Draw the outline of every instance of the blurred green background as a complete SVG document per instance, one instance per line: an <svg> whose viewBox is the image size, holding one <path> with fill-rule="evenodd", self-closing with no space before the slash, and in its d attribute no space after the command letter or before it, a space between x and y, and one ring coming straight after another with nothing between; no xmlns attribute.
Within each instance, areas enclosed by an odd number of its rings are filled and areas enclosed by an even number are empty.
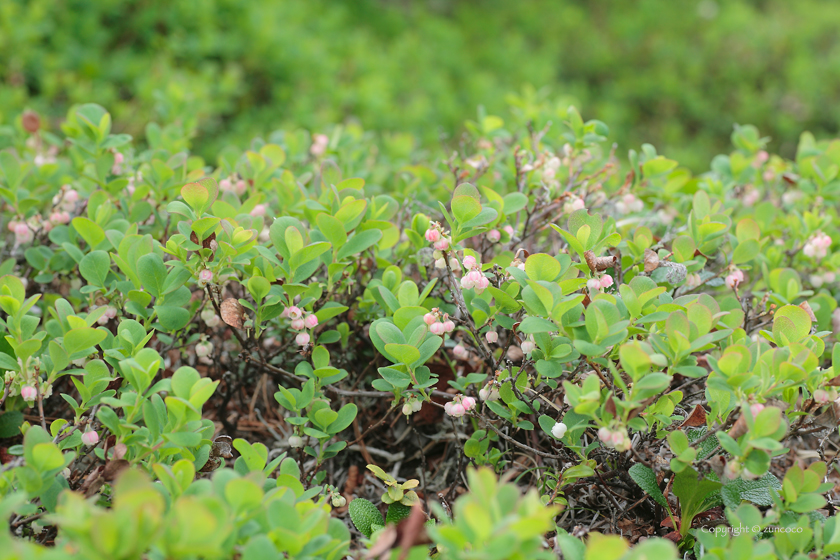
<svg viewBox="0 0 840 560"><path fill-rule="evenodd" d="M146 122L179 123L194 132L193 148L205 156L234 141L243 145L252 137L286 126L317 129L352 118L372 130L413 132L427 145L437 144L442 134L452 137L481 104L491 113L510 119L512 106L522 119L544 107L578 105L585 117L606 121L622 151L647 141L696 169L705 167L712 156L727 148L733 123L753 123L773 139L771 146L789 155L804 128L821 135L835 134L840 116L840 2L815 0L643 0L624 2L601 0L346 0L1 0L0 5L0 123L8 124L26 106L58 122L71 103L94 101L113 111L117 130L142 137Z"/></svg>

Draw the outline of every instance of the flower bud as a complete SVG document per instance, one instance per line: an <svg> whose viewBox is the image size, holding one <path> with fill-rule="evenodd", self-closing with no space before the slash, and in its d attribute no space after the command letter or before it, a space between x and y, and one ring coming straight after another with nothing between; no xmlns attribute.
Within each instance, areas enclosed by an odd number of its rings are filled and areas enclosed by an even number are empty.
<svg viewBox="0 0 840 560"><path fill-rule="evenodd" d="M340 508L345 506L346 504L346 498L342 496L338 495L332 497L331 502L333 507Z"/></svg>
<svg viewBox="0 0 840 560"><path fill-rule="evenodd" d="M96 445L99 441L99 436L97 432L92 430L90 430L83 433L81 437L82 443L87 446L91 446Z"/></svg>
<svg viewBox="0 0 840 560"><path fill-rule="evenodd" d="M443 328L445 333L450 333L454 331L455 326L454 322L450 320L447 320L442 323L443 324Z"/></svg>
<svg viewBox="0 0 840 560"><path fill-rule="evenodd" d="M436 322L430 325L430 332L435 335L441 336L445 334L445 327L443 323L439 322Z"/></svg>
<svg viewBox="0 0 840 560"><path fill-rule="evenodd" d="M469 396L465 396L461 401L461 402L464 407L466 411L472 410L476 405L476 402L474 398Z"/></svg>
<svg viewBox="0 0 840 560"><path fill-rule="evenodd" d="M612 276L604 274L600 279L600 287L602 288L606 288L612 286L614 283Z"/></svg>
<svg viewBox="0 0 840 560"><path fill-rule="evenodd" d="M251 210L250 215L254 217L258 217L265 216L266 214L266 206L263 204L258 204Z"/></svg>
<svg viewBox="0 0 840 560"><path fill-rule="evenodd" d="M460 263L456 257L451 257L449 260L449 265L452 270L456 272L460 270Z"/></svg>
<svg viewBox="0 0 840 560"><path fill-rule="evenodd" d="M213 277L213 272L208 269L202 269L200 272L198 277L199 281L199 285L203 286L212 281Z"/></svg>
<svg viewBox="0 0 840 560"><path fill-rule="evenodd" d="M215 310L211 307L206 307L201 311L200 316L205 323L211 320L216 314Z"/></svg>
<svg viewBox="0 0 840 560"><path fill-rule="evenodd" d="M529 340L525 340L527 341L522 342L520 346L521 349L524 354L530 354L536 347L535 343Z"/></svg>
<svg viewBox="0 0 840 560"><path fill-rule="evenodd" d="M449 403L449 410L446 410L446 405L445 408L446 412L451 416L456 417L462 417L466 413L466 409L462 404L457 402L452 402L454 403Z"/></svg>
<svg viewBox="0 0 840 560"><path fill-rule="evenodd" d="M430 312L431 313L426 313L423 318L426 325L429 326L437 322L437 318L434 314Z"/></svg>
<svg viewBox="0 0 840 560"><path fill-rule="evenodd" d="M310 329L314 328L319 324L317 316L314 314L310 314L305 317L305 326Z"/></svg>
<svg viewBox="0 0 840 560"><path fill-rule="evenodd" d="M496 331L488 331L485 335L486 341L491 344L496 343L498 340L498 335Z"/></svg>
<svg viewBox="0 0 840 560"><path fill-rule="evenodd" d="M435 228L428 228L425 233L425 238L428 242L433 243L438 242L441 238L441 234L439 230Z"/></svg>
<svg viewBox="0 0 840 560"><path fill-rule="evenodd" d="M602 443L606 444L611 446L612 442L612 433L607 427L603 427L598 430L598 436Z"/></svg>
<svg viewBox="0 0 840 560"><path fill-rule="evenodd" d="M213 351L214 346L212 342L208 341L204 341L196 344L195 349L196 357L203 358L209 356Z"/></svg>
<svg viewBox="0 0 840 560"><path fill-rule="evenodd" d="M299 318L291 321L291 329L299 331L304 329L306 325L304 319Z"/></svg>
<svg viewBox="0 0 840 560"><path fill-rule="evenodd" d="M435 261L435 268L438 269L445 269L446 267L446 262L444 258L440 258Z"/></svg>
<svg viewBox="0 0 840 560"><path fill-rule="evenodd" d="M468 255L463 258L463 266L468 269L471 269L476 266L477 262L475 257L471 255Z"/></svg>
<svg viewBox="0 0 840 560"><path fill-rule="evenodd" d="M554 437L561 440L567 431L567 426L561 422L556 422L551 431L551 432Z"/></svg>
<svg viewBox="0 0 840 560"><path fill-rule="evenodd" d="M490 242L494 243L498 243L499 242L501 238L501 233L496 229L494 229L487 232L487 238Z"/></svg>
<svg viewBox="0 0 840 560"><path fill-rule="evenodd" d="M434 243L434 248L437 250L444 251L448 250L450 245L448 239L443 238L438 241Z"/></svg>
<svg viewBox="0 0 840 560"><path fill-rule="evenodd" d="M310 336L309 334L304 332L297 335L295 340L297 345L302 346L306 346L310 341Z"/></svg>
<svg viewBox="0 0 840 560"><path fill-rule="evenodd" d="M412 406L408 403L405 403L402 408L402 414L406 416L410 416L413 412Z"/></svg>
<svg viewBox="0 0 840 560"><path fill-rule="evenodd" d="M300 436L294 435L289 437L288 442L290 447L295 448L302 448L304 444L303 440Z"/></svg>
<svg viewBox="0 0 840 560"><path fill-rule="evenodd" d="M469 356L469 351L461 344L457 344L453 349L453 353L455 357L462 360L466 360Z"/></svg>
<svg viewBox="0 0 840 560"><path fill-rule="evenodd" d="M26 385L21 388L21 395L24 400L31 403L36 400L37 396L37 392L36 388L32 386Z"/></svg>

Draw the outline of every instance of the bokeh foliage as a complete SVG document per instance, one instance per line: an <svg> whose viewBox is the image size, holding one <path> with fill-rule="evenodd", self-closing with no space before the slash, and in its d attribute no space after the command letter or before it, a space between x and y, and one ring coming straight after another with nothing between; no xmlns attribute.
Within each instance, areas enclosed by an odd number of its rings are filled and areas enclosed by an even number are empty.
<svg viewBox="0 0 840 560"><path fill-rule="evenodd" d="M474 0L397 2L384 0L329 1L217 0L126 1L118 0L4 0L0 5L0 125L27 106L58 119L72 103L94 100L110 108L125 131L141 139L147 122L181 123L194 137L194 149L207 156L221 147L292 125L314 129L355 117L368 129L413 132L431 146L442 133L457 133L463 118L484 103L490 113L504 115L510 106L527 118L542 104L577 105L611 125L620 145L629 147L648 141L698 171L725 146L733 122L752 122L774 139L772 147L791 157L795 146L780 143L807 128L819 135L836 132L840 111L831 99L840 85L839 4L820 0L645 1L633 2L532 0L528 1Z"/></svg>

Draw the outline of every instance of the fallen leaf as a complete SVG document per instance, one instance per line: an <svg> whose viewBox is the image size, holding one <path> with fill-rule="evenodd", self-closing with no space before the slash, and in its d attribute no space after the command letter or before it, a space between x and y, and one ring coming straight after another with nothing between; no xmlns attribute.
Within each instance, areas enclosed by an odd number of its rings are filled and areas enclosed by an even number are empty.
<svg viewBox="0 0 840 560"><path fill-rule="evenodd" d="M244 309L237 299L233 298L228 298L223 301L220 307L221 313L221 317L226 324L235 328L242 329L244 325L244 321L243 317L244 313Z"/></svg>

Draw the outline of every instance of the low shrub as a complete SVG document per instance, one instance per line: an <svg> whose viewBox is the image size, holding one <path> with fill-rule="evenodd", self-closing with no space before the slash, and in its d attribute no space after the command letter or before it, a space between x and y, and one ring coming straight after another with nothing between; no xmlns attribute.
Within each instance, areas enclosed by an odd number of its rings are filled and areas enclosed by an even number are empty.
<svg viewBox="0 0 840 560"><path fill-rule="evenodd" d="M341 558L367 550L368 557L449 558L668 558L829 557L840 551L833 500L840 358L837 257L840 141L818 141L803 133L794 162L768 154L757 128L735 126L732 153L714 158L709 172L696 176L649 145L629 153L629 167L621 170L606 126L568 109L562 126L507 131L501 118L481 114L457 152L443 156L407 150L398 139L381 146L358 127L337 128L330 137L290 131L253 141L247 151L224 150L213 164L189 153L178 129L151 128L149 147L139 148L127 134L112 134L110 113L96 104L72 107L59 135L45 131L34 113L22 114L0 159L4 258L0 267L0 306L5 336L0 343L0 368L6 372L1 423L0 511L10 524L0 541L11 558ZM359 474L360 455L371 474Z"/></svg>

